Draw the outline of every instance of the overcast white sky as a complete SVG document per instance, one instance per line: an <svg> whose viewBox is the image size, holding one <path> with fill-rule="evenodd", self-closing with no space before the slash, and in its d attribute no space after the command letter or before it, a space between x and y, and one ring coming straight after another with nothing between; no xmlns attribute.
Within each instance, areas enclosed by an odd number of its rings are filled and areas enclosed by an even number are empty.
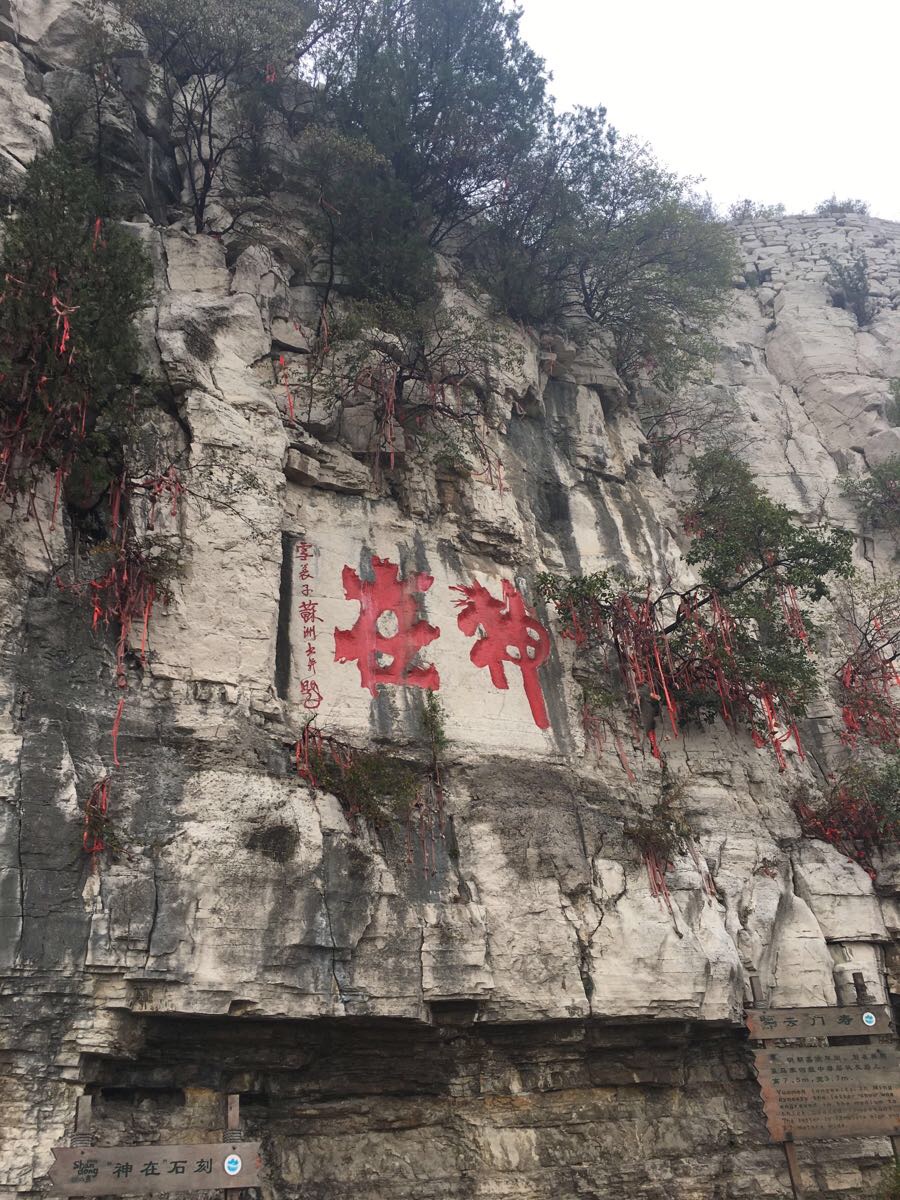
<svg viewBox="0 0 900 1200"><path fill-rule="evenodd" d="M766 203L784 202L790 212L809 210L831 193L867 200L876 216L900 221L900 4L895 0L783 0L779 3L720 0L519 0L524 10L522 28L527 41L548 62L559 107L603 103L614 126L651 144L660 160L683 175L705 175L705 188L722 208L742 196Z"/></svg>

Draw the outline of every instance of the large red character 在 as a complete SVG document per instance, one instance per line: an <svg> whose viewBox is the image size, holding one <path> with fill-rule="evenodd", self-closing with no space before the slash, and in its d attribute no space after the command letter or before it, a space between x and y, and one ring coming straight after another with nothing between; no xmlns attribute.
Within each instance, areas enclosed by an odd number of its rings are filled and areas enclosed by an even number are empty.
<svg viewBox="0 0 900 1200"><path fill-rule="evenodd" d="M415 593L425 593L433 584L433 577L425 573L418 573L407 580L401 579L399 565L373 555L371 561L374 580L362 580L356 571L345 565L342 574L345 599L359 602L360 612L355 625L349 630L335 629L335 662L344 663L357 660L362 685L376 697L378 684L403 685L438 690L440 685L438 670L433 666L412 665L418 651L440 636L440 629L419 618Z"/></svg>
<svg viewBox="0 0 900 1200"><path fill-rule="evenodd" d="M460 630L468 636L480 635L470 653L471 661L478 667L488 667L492 683L500 690L508 690L504 662L511 663L521 669L524 687L535 723L542 730L550 725L537 670L549 655L550 645L548 633L529 610L518 590L508 580L502 580L503 600L497 600L481 583L452 588L464 597L455 602L460 610L457 620Z"/></svg>

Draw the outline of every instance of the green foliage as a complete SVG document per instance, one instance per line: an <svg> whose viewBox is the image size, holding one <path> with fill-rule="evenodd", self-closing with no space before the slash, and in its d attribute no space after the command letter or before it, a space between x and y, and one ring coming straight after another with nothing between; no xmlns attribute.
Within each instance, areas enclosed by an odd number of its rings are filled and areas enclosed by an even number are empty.
<svg viewBox="0 0 900 1200"><path fill-rule="evenodd" d="M798 525L785 505L774 501L756 484L749 468L726 449L710 450L691 461L689 472L694 488L694 500L685 518L686 529L695 535L686 560L699 568L704 585L722 595L732 596L740 592L768 602L767 583L776 576L782 584L796 588L799 594L813 601L829 595L827 580L831 574L846 578L852 573L851 554L853 539L849 532L835 528L825 531L806 529Z"/></svg>
<svg viewBox="0 0 900 1200"><path fill-rule="evenodd" d="M326 302L336 282L344 295L373 304L412 306L433 302L437 295L434 257L408 189L396 176L390 162L362 137L349 135L329 126L311 125L298 141L298 184L310 203L312 229L328 258L328 279L324 295Z"/></svg>
<svg viewBox="0 0 900 1200"><path fill-rule="evenodd" d="M794 806L805 835L825 840L861 865L874 877L873 855L900 841L900 754L895 752L885 758L854 760L831 785L823 798L815 798L808 787L801 787L794 798Z"/></svg>
<svg viewBox="0 0 900 1200"><path fill-rule="evenodd" d="M208 75L219 81L235 76L264 75L267 66L288 63L294 56L294 45L302 39L310 24L310 8L288 0L196 0L189 5L174 0L122 0L119 6L125 18L139 25L149 44L150 52L166 68L195 76Z"/></svg>
<svg viewBox="0 0 900 1200"><path fill-rule="evenodd" d="M720 317L738 265L733 233L715 219L709 204L691 192L692 180L684 180L660 167L646 148L627 141L617 146L611 168L593 204L584 261L578 271L584 307L590 318L615 335L619 367L626 376L647 375L661 386L672 388L699 375L714 354L708 336Z"/></svg>
<svg viewBox="0 0 900 1200"><path fill-rule="evenodd" d="M518 36L519 14L498 0L378 0L352 12L307 58L307 74L321 84L322 103L329 114L311 134L307 167L320 197L318 229L348 293L366 299L419 303L434 296L429 246L459 255L503 311L526 323L543 324L586 319L614 333L619 368L633 378L649 375L668 388L702 375L715 350L708 332L721 315L737 264L732 235L685 181L660 167L645 148L615 136L602 107L582 108L557 116L547 100L544 67Z"/></svg>
<svg viewBox="0 0 900 1200"><path fill-rule="evenodd" d="M336 258L340 264L343 288L352 297L372 302L417 305L433 300L437 294L434 258L420 229L416 211L402 185L395 179L389 164L375 162L359 171L358 161L347 165L329 194L335 196L335 212L330 214L321 204L318 211L327 217L330 232L333 220ZM333 167L341 168L340 159L334 158Z"/></svg>
<svg viewBox="0 0 900 1200"><path fill-rule="evenodd" d="M415 802L422 783L421 768L398 759L383 751L353 751L344 763L337 763L330 749L323 747L310 752L309 761L318 786L336 797L352 818L359 817L378 826L398 817L406 817Z"/></svg>
<svg viewBox="0 0 900 1200"><path fill-rule="evenodd" d="M520 351L507 337L462 306L450 306L434 301L418 304L356 302L342 327L332 355L321 367L316 384L337 405L352 395L368 394L374 398L378 429L371 450L377 456L390 451L397 427L403 430L409 444L429 446L463 473L472 470L472 459L490 474L500 469L497 457L488 442L485 426L496 372L511 369L520 362Z"/></svg>
<svg viewBox="0 0 900 1200"><path fill-rule="evenodd" d="M650 813L625 826L625 835L640 851L644 857L655 859L663 869L677 857L686 853L693 834L689 823L684 813L671 797L664 797L655 803Z"/></svg>
<svg viewBox="0 0 900 1200"><path fill-rule="evenodd" d="M127 33L131 22L146 36L151 58L157 63L174 139L186 158L185 175L197 232L206 227L207 207L215 183L224 184L226 172L261 138L258 107L246 102L249 95L280 80L299 55L307 52L337 20L344 7L338 0L319 0L314 7L292 0L190 0L118 0L122 18L121 32Z"/></svg>
<svg viewBox="0 0 900 1200"><path fill-rule="evenodd" d="M727 212L727 218L732 224L746 221L773 220L779 219L785 215L786 209L783 203L772 204L768 205L745 198L731 204Z"/></svg>
<svg viewBox="0 0 900 1200"><path fill-rule="evenodd" d="M499 0L373 0L348 10L346 19L325 38L308 64L311 75L323 82L327 101L342 131L366 140L388 164L415 211L429 245L439 246L460 224L493 204L515 162L529 149L545 113L545 77L540 61L519 37L519 13Z"/></svg>
<svg viewBox="0 0 900 1200"><path fill-rule="evenodd" d="M721 629L714 629L712 636L712 649L724 677L736 681L746 680L763 687L796 717L802 716L821 688L817 669L804 644L791 634L780 605L775 587L744 592L729 599L729 615L734 620L726 639ZM711 724L722 714L721 695L711 681L707 688L676 686L673 693L683 720ZM688 630L682 624L671 633L669 643L676 661L688 660L696 651Z"/></svg>
<svg viewBox="0 0 900 1200"><path fill-rule="evenodd" d="M900 1200L900 1165L890 1164L884 1168L880 1180L875 1200Z"/></svg>
<svg viewBox="0 0 900 1200"><path fill-rule="evenodd" d="M859 199L847 199L839 200L834 192L832 195L815 206L814 214L818 216L824 216L854 214L868 216L870 211L868 203Z"/></svg>
<svg viewBox="0 0 900 1200"><path fill-rule="evenodd" d="M900 379L892 379L889 384L890 392L890 399L886 402L885 409L885 416L890 426L895 428L900 426Z"/></svg>
<svg viewBox="0 0 900 1200"><path fill-rule="evenodd" d="M860 327L870 324L876 314L876 310L870 296L867 258L863 252L850 263L842 263L831 257L827 258L829 273L825 281L832 290L832 302L834 306L847 309L853 312Z"/></svg>
<svg viewBox="0 0 900 1200"><path fill-rule="evenodd" d="M445 728L445 712L439 699L431 692L425 695L420 715L421 733L425 742L429 760L427 768L419 762L402 759L382 749L360 750L318 730L313 717L305 727L295 749L298 773L312 788L325 790L336 797L353 823L360 819L380 827L398 820L413 821L414 816L430 826L435 815L442 821L442 774L443 756L448 743ZM434 799L438 801L438 813L431 812Z"/></svg>
<svg viewBox="0 0 900 1200"><path fill-rule="evenodd" d="M883 529L894 532L900 530L900 455L894 455L871 467L867 475L859 477L842 477L840 490L857 505L864 524L869 527Z"/></svg>
<svg viewBox="0 0 900 1200"><path fill-rule="evenodd" d="M797 525L786 508L770 499L756 484L748 468L726 451L709 451L691 464L695 498L685 524L694 537L686 561L699 568L701 584L682 593L669 588L654 599L647 589L637 589L610 570L568 579L545 572L535 580L538 592L557 607L563 636L570 637L579 645L613 649L626 696L636 718L641 715L642 694L660 704L664 699L672 721L712 720L721 713L728 722L743 721L750 724L759 745L768 737L783 762L779 743L773 740L777 719L789 728L818 690L818 675L807 649L812 625L800 602L827 597L829 577L851 575L851 536L841 531L810 531ZM659 754L657 741L651 739L654 754Z"/></svg>
<svg viewBox="0 0 900 1200"><path fill-rule="evenodd" d="M646 148L629 139L619 139L606 127L603 109L580 109L552 122L531 156L518 166L501 201L485 220L483 234L472 251L483 281L517 319L546 322L574 315L613 333L617 367L627 379L649 378L671 391L704 375L716 352L711 333L724 311L738 263L732 230L716 220L709 204L694 193L691 182L663 169Z"/></svg>
<svg viewBox="0 0 900 1200"><path fill-rule="evenodd" d="M900 754L895 753L884 759L853 763L842 776L842 784L858 796L864 797L877 814L879 832L884 840L897 840L900 835Z"/></svg>
<svg viewBox="0 0 900 1200"><path fill-rule="evenodd" d="M425 695L421 721L424 734L427 742L431 749L434 765L439 765L448 744L445 726L446 715L442 703L434 692L428 691Z"/></svg>
<svg viewBox="0 0 900 1200"><path fill-rule="evenodd" d="M553 323L578 310L577 273L584 240L584 225L591 200L609 170L616 140L615 132L606 125L606 109L578 107L574 112L549 116L529 152L512 165L496 203L474 229L466 248L467 260L502 311L523 322L531 324Z"/></svg>
<svg viewBox="0 0 900 1200"><path fill-rule="evenodd" d="M7 481L24 485L34 471L59 470L63 479L71 473L70 494L91 503L120 470L122 430L130 421L127 405L132 396L139 349L132 319L147 300L150 270L141 245L114 222L103 219L108 207L92 172L75 164L65 152L54 152L35 161L28 171L16 218L7 221L0 269L6 281L4 301L0 307L0 398L3 442L11 448Z"/></svg>
<svg viewBox="0 0 900 1200"><path fill-rule="evenodd" d="M535 578L535 589L544 601L555 604L560 620L560 626L563 636L580 638L581 630L588 641L597 627L596 616L605 616L626 585L626 580L619 572L609 569L583 575L567 577L548 572L539 573Z"/></svg>
<svg viewBox="0 0 900 1200"><path fill-rule="evenodd" d="M735 622L732 645L734 663L742 676L765 681L774 693L788 701L794 714L802 713L818 689L817 672L802 640L793 635L791 607L785 605L785 593L814 602L829 595L829 580L834 577L848 578L852 573L852 535L843 530L810 530L798 525L785 505L775 502L756 484L748 467L726 450L712 450L693 460L689 469L696 494L684 524L695 535L685 560L698 568L704 586L726 601ZM700 701L706 716L716 713L716 696ZM673 645L688 635L677 623L673 633ZM808 615L802 616L807 629L812 628Z"/></svg>

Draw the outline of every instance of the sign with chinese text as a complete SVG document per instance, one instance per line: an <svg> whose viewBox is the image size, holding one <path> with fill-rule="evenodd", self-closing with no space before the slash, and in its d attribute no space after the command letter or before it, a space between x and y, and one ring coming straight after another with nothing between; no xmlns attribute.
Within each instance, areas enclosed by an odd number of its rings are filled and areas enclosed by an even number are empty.
<svg viewBox="0 0 900 1200"><path fill-rule="evenodd" d="M491 565L482 555L447 554L439 539L429 544L427 531L398 528L395 518L382 522L378 505L344 501L345 519L335 521L334 497L304 496L305 527L288 537L290 592L289 658L284 675L285 694L303 720L315 717L319 729L362 738L403 725L415 737L425 696L431 692L441 702L448 736L491 749L556 755L560 736L570 736L569 711L578 711L574 699L566 696L568 673L562 669L546 611L541 607L532 580L509 567Z"/></svg>
<svg viewBox="0 0 900 1200"><path fill-rule="evenodd" d="M155 1193L258 1186L261 1161L258 1141L175 1146L53 1147L55 1161L50 1169L51 1193L72 1196L98 1196L114 1194L138 1195Z"/></svg>
<svg viewBox="0 0 900 1200"><path fill-rule="evenodd" d="M795 1140L882 1134L900 1136L900 1054L893 1046L859 1045L786 1048L755 1050L754 1055L769 1130L773 1141L784 1141L787 1134Z"/></svg>
<svg viewBox="0 0 900 1200"><path fill-rule="evenodd" d="M761 1039L856 1036L893 1033L891 1009L887 1006L853 1007L821 1007L749 1010L746 1015L746 1022L752 1038Z"/></svg>

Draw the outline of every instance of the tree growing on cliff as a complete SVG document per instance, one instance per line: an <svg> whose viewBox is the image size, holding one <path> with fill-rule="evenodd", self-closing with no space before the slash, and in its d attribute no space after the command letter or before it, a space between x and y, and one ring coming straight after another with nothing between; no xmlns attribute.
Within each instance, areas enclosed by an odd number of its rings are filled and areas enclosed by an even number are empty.
<svg viewBox="0 0 900 1200"><path fill-rule="evenodd" d="M74 162L67 153L57 151L38 159L29 169L15 219L6 222L0 271L5 282L0 313L0 497L11 500L49 470L57 475L57 497L73 475L92 493L102 493L115 469L115 444L124 418L137 365L137 340L132 320L147 299L149 266L140 244L107 216L108 206L92 172Z"/></svg>
<svg viewBox="0 0 900 1200"><path fill-rule="evenodd" d="M829 786L825 795L817 802L805 788L794 797L794 806L804 834L824 840L858 863L874 878L877 873L872 861L875 854L900 840L900 756L894 754L885 758L866 758L850 763Z"/></svg>
<svg viewBox="0 0 900 1200"><path fill-rule="evenodd" d="M688 469L695 495L685 515L685 527L693 538L686 560L697 567L705 586L721 595L736 595L764 580L779 578L814 602L829 595L829 578L847 578L852 574L851 551L854 537L844 529L807 529L799 524L785 505L771 499L757 484L749 467L727 449L714 449L692 460Z"/></svg>
<svg viewBox="0 0 900 1200"><path fill-rule="evenodd" d="M581 109L550 123L535 152L514 170L507 193L487 216L472 254L485 283L514 317L540 322L587 321L613 333L617 369L632 383L644 377L672 391L703 375L716 350L710 333L722 315L738 265L732 232L716 219L709 203L694 192L693 183L661 168L647 148L629 139L620 139L607 126L603 109Z"/></svg>
<svg viewBox="0 0 900 1200"><path fill-rule="evenodd" d="M866 584L861 579L850 579L834 599L834 606L838 632L846 648L846 655L835 674L843 724L842 741L850 748L856 748L861 740L895 752L900 746L900 673L897 665L900 660L900 582L894 581L882 585Z"/></svg>
<svg viewBox="0 0 900 1200"><path fill-rule="evenodd" d="M517 162L529 152L546 117L545 78L542 63L519 36L519 12L498 0L374 0L361 6L345 6L345 15L306 58L307 75L322 85L324 101L343 132L367 140L390 168L417 214L421 229L431 247L441 246L457 228L498 204L505 181Z"/></svg>
<svg viewBox="0 0 900 1200"><path fill-rule="evenodd" d="M618 368L631 379L650 377L669 389L700 376L714 351L709 331L722 312L737 264L731 236L689 181L663 169L644 146L615 135L601 106L556 115L548 99L544 66L519 36L519 13L499 0L378 0L367 5L346 4L344 15L302 60L302 74L316 85L315 124L302 131L297 171L314 182L312 203L330 261L329 277L358 299L419 301L435 296L431 249L459 258L503 311L528 324L600 325L614 335Z"/></svg>
<svg viewBox="0 0 900 1200"><path fill-rule="evenodd" d="M882 529L894 534L900 533L900 455L892 455L883 461L872 466L866 474L857 477L846 476L841 479L841 491L856 504L864 525L868 528Z"/></svg>
<svg viewBox="0 0 900 1200"><path fill-rule="evenodd" d="M607 571L570 579L545 574L536 581L541 594L557 606L564 635L583 645L613 652L624 696L637 729L643 723L655 757L662 757L655 731L646 722L645 709L651 702L667 711L673 734L686 719L713 720L719 714L729 724L748 724L757 746L769 742L783 768L782 743L790 735L799 743L795 722L819 687L815 663L809 653L811 626L802 604L828 595L830 579L851 574L851 536L839 530L807 530L798 525L784 506L770 499L756 484L748 468L727 451L709 451L691 464L695 500L685 515L685 527L693 539L686 560L697 568L702 583L682 591L669 585L654 597L648 584L639 589Z"/></svg>
<svg viewBox="0 0 900 1200"><path fill-rule="evenodd" d="M538 325L563 321L578 311L577 278L578 256L576 250L589 217L591 201L610 171L616 143L616 132L607 125L605 108L581 108L559 116L549 113L530 152L514 163L495 206L469 229L464 256L502 311L523 322Z"/></svg>
<svg viewBox="0 0 900 1200"><path fill-rule="evenodd" d="M716 219L709 202L694 193L691 182L662 169L644 147L625 141L613 156L609 173L595 191L578 245L577 282L583 309L592 322L614 333L617 369L629 380L645 375L670 391L702 376L716 352L712 334L723 312L738 265L732 232Z"/></svg>
<svg viewBox="0 0 900 1200"><path fill-rule="evenodd" d="M435 256L422 229L417 209L389 162L364 138L347 135L328 125L313 124L298 139L296 186L308 202L311 227L325 255L325 276L322 299L326 307L338 282L342 295L371 304L416 305L434 301L437 295Z"/></svg>
<svg viewBox="0 0 900 1200"><path fill-rule="evenodd" d="M336 406L363 400L373 415L368 448L376 464L395 465L397 446L430 448L434 460L463 474L481 473L494 483L502 477L500 460L490 444L491 396L495 374L521 365L518 351L504 337L463 306L449 306L436 300L419 304L357 303L315 376L317 391Z"/></svg>
<svg viewBox="0 0 900 1200"><path fill-rule="evenodd" d="M829 272L826 278L826 283L831 290L832 304L836 307L847 309L853 313L860 328L869 325L876 314L876 308L871 296L868 271L868 260L862 252L851 261L840 261L832 257L827 258Z"/></svg>
<svg viewBox="0 0 900 1200"><path fill-rule="evenodd" d="M215 184L222 184L229 167L260 131L257 116L247 99L266 87L275 87L339 20L345 7L339 0L320 0L313 6L285 0L119 0L123 18L138 27L146 38L150 55L160 68L161 86L177 150L181 151L196 231L205 230L208 203Z"/></svg>

